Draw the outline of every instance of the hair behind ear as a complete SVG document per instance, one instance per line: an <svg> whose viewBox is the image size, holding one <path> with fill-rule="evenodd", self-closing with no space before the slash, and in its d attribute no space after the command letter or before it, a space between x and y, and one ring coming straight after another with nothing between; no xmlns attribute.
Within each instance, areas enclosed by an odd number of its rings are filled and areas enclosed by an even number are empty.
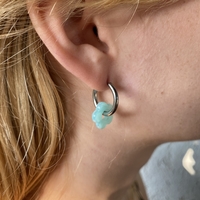
<svg viewBox="0 0 200 200"><path fill-rule="evenodd" d="M62 101L56 88L50 76L45 63L45 54L42 42L35 31L32 27L28 14L26 6L21 0L11 0L7 3L0 1L0 23L2 27L0 29L0 45L2 48L0 56L0 81L1 79L0 100L0 153L0 199L7 200L16 200L31 199L37 192L49 172L53 170L65 151L66 141L64 134L65 117L64 117Z"/></svg>

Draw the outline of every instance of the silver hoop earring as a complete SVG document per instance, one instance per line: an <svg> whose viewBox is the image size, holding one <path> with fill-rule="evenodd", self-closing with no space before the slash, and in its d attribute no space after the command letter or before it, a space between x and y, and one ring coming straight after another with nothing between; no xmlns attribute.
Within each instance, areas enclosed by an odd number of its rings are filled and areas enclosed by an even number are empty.
<svg viewBox="0 0 200 200"><path fill-rule="evenodd" d="M118 107L119 101L119 99L118 94L116 90L111 83L108 83L108 85L113 95L113 105L105 103L106 102L98 102L97 97L98 99L98 91L94 90L93 91L93 96L92 94L94 104L96 108L92 115L92 119L96 124L97 128L101 129L105 128L106 125L111 123L113 118L113 116L112 116L116 111Z"/></svg>

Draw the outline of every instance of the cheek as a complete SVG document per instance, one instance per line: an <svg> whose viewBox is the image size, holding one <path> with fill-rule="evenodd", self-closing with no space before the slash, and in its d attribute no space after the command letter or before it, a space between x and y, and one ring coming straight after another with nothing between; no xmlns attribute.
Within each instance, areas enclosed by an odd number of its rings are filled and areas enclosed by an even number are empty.
<svg viewBox="0 0 200 200"><path fill-rule="evenodd" d="M199 50L200 38L197 29L200 29L190 22L187 26L184 24L176 23L176 16L171 15L174 25L166 21L164 27L161 17L159 22L154 20L155 24L151 24L147 29L139 25L129 29L130 30L123 34L127 34L126 38L130 38L122 40L120 48L123 49L124 57L119 57L120 66L123 66L123 71L120 71L120 77L122 88L130 88L124 92L124 99L128 97L126 105L134 104L133 112L134 114L131 119L133 122L133 126L138 127L142 130L148 130L148 134L152 134L154 139L156 137L163 141L176 140L183 140L200 138L199 132L200 128L200 58L200 48ZM124 108L130 110L128 106ZM191 28L188 31L188 26Z"/></svg>
<svg viewBox="0 0 200 200"><path fill-rule="evenodd" d="M133 80L128 84L132 84L131 88L134 95L133 98L138 109L138 120L145 126L152 130L152 133L160 135L164 140L163 133L167 140L194 139L198 133L200 129L200 67L191 61L190 64L182 62L185 59L176 59L175 56L171 65L163 57L162 62L155 59L146 60L136 71L134 69L132 76L127 80Z"/></svg>
<svg viewBox="0 0 200 200"><path fill-rule="evenodd" d="M198 135L200 128L200 68L197 63L198 58L194 63L194 57L190 53L187 59L183 56L182 58L171 51L172 52L169 61L162 50L163 56L151 57L137 67L131 66L137 70L133 70L132 77L127 78L127 80L133 80L128 84L132 84L131 88L134 95L133 98L136 103L136 107L138 108L138 119L144 126L149 127L153 134L157 134L167 141L169 140L192 139L196 139L196 135ZM190 63L186 60L191 60Z"/></svg>

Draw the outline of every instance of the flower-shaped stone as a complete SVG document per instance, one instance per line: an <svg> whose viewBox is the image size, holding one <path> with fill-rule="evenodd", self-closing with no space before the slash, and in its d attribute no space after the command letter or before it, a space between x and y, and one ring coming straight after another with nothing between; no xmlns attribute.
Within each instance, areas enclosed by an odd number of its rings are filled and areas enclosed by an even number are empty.
<svg viewBox="0 0 200 200"><path fill-rule="evenodd" d="M97 128L102 129L106 127L106 125L111 123L113 118L113 116L105 116L102 114L106 111L108 111L112 109L112 105L108 104L104 102L99 102L95 110L92 115L92 119L96 124Z"/></svg>

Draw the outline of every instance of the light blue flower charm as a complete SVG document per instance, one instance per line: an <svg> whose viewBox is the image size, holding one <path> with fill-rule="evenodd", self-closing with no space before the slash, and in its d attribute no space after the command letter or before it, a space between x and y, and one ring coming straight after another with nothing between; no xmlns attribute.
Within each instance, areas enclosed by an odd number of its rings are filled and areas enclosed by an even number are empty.
<svg viewBox="0 0 200 200"><path fill-rule="evenodd" d="M113 116L105 116L102 114L106 111L108 111L112 109L112 105L108 104L104 102L99 102L97 105L96 109L95 110L92 115L92 119L96 124L97 128L102 129L106 127L106 125L111 123L113 118Z"/></svg>

